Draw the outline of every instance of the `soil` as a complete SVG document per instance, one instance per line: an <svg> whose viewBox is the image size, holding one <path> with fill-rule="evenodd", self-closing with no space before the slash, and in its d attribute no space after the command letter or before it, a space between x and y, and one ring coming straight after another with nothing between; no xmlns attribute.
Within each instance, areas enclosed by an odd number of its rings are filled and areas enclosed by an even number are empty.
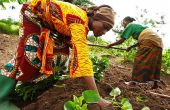
<svg viewBox="0 0 170 110"><path fill-rule="evenodd" d="M151 89L151 86L146 85L128 86L123 82L128 81L132 78L131 77L132 64L126 63L122 64L118 63L115 63L115 58L111 57L110 58L110 66L108 70L104 72L104 76L103 80L99 83L97 83L97 85L101 95L104 97L109 97L109 94L113 86L114 87L119 87L122 93L121 94L118 98L119 99L125 97L129 99L131 104L132 104L134 110L141 110L144 106L148 106L151 110L170 110L170 75L165 74L167 75L161 74L161 80L167 85L160 84L158 89ZM87 88L82 80L83 79L69 79L62 81L58 82L52 87L45 91L41 94L34 100L30 102L15 102L17 106L21 108L23 110L63 110L63 106L65 101L71 100L73 95L80 96L82 92ZM12 58L15 53L17 45L17 42L19 38L16 36L7 35L3 34L0 34L0 56L1 60L0 63L0 67ZM100 108L96 105L90 105L88 110L100 110ZM138 101L135 99L139 96L143 98L143 101ZM55 85L65 84L65 86L63 87L59 87ZM113 106L112 108L110 107L102 110L113 110ZM157 95L160 94L162 95Z"/></svg>

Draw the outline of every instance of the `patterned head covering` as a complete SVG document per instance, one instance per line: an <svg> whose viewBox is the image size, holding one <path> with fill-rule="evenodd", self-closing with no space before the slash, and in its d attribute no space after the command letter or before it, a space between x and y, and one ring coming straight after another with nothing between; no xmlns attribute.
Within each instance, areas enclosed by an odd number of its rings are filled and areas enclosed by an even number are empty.
<svg viewBox="0 0 170 110"><path fill-rule="evenodd" d="M101 21L105 23L110 26L111 29L114 25L114 21L116 13L115 11L114 13L114 11L110 6L106 5L102 5L98 7L97 7L95 12L94 13L93 19L94 18L96 20Z"/></svg>

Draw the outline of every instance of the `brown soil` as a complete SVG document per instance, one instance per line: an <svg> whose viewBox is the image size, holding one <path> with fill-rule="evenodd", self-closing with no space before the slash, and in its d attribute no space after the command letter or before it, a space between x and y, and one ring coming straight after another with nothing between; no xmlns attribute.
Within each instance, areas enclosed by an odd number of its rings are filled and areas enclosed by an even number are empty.
<svg viewBox="0 0 170 110"><path fill-rule="evenodd" d="M97 84L98 87L101 95L104 97L109 97L109 92L111 91L111 87L120 87L122 94L117 98L121 99L119 98L125 97L129 99L132 105L134 110L141 110L145 105L149 107L150 107L151 110L170 110L170 80L170 75L163 75L162 74L161 79L165 82L166 86L162 85L157 89L151 89L150 86L142 85L135 86L131 87L124 84L125 81L129 81L131 77L131 68L132 68L131 64L118 64L114 62L115 58L110 58L110 66L108 70L104 72L104 77L103 81ZM40 95L39 94L38 98L33 101L29 102L16 102L17 105L24 110L63 110L63 103L71 99L73 95L80 96L82 92L86 88L82 80L80 79L68 79L60 82L57 82L56 85L62 84L66 84L65 85L64 87L58 87L54 85L54 86L45 91ZM0 57L1 59L0 63L1 67L6 62L12 58L16 49L17 42L19 37L2 34L0 36ZM135 98L140 96L144 98L144 100L140 102L136 100L137 99ZM99 107L95 106L91 106L90 110L99 110ZM150 92L152 92L162 94L168 96L162 96L156 95ZM107 110L113 110L113 108L107 108L109 109L104 109Z"/></svg>

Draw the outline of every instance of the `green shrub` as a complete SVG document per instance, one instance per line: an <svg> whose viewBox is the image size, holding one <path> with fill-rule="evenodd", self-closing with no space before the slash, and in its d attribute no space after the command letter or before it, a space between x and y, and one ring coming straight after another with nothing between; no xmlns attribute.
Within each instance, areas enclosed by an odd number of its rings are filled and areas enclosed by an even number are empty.
<svg viewBox="0 0 170 110"><path fill-rule="evenodd" d="M170 49L168 49L164 51L162 57L162 70L164 73L168 73L170 70Z"/></svg>
<svg viewBox="0 0 170 110"><path fill-rule="evenodd" d="M58 56L56 60L54 61L53 66L53 74L47 78L43 78L43 80L34 82L30 82L24 83L20 85L17 86L15 91L16 91L17 96L21 97L21 99L25 101L26 100L32 100L34 99L44 91L53 85L59 80L63 80L68 78L68 75L64 75L64 71L68 70L67 69L66 65L64 64L66 64L66 60L62 61L62 56Z"/></svg>
<svg viewBox="0 0 170 110"><path fill-rule="evenodd" d="M91 60L93 64L94 77L97 82L100 82L101 81L103 77L103 73L105 69L107 69L109 66L109 58L105 57L98 57L94 55L92 55L91 58Z"/></svg>
<svg viewBox="0 0 170 110"><path fill-rule="evenodd" d="M18 35L19 33L19 23L15 21L11 20L13 19L7 18L9 19L4 19L0 20L0 33L10 34L14 34Z"/></svg>

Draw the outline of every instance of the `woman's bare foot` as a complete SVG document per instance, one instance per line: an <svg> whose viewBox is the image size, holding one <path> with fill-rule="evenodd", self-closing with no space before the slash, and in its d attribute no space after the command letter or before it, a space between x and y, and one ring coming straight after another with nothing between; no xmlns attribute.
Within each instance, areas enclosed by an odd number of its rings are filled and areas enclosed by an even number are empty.
<svg viewBox="0 0 170 110"><path fill-rule="evenodd" d="M134 81L129 81L124 83L129 86L134 86L138 84L138 82Z"/></svg>

